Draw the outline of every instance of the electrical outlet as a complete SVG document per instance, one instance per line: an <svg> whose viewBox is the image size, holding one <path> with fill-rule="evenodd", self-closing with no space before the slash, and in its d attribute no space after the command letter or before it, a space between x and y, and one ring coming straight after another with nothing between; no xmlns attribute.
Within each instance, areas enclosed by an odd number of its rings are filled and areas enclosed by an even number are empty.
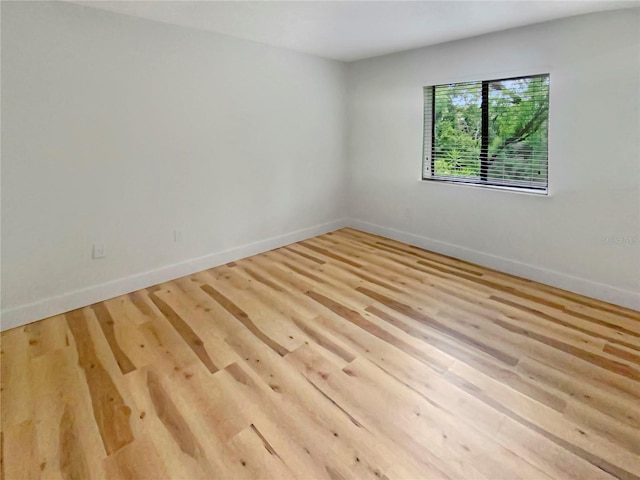
<svg viewBox="0 0 640 480"><path fill-rule="evenodd" d="M97 259L106 257L106 245L103 243L96 243L94 244L93 245L93 253L92 255L93 259Z"/></svg>
<svg viewBox="0 0 640 480"><path fill-rule="evenodd" d="M183 238L183 233L181 229L175 229L174 232L174 241L177 242L182 242Z"/></svg>

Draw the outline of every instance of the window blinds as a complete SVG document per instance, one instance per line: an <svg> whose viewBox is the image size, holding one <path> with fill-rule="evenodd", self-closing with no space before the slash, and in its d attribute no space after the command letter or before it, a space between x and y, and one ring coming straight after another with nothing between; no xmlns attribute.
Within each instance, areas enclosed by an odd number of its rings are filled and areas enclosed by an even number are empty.
<svg viewBox="0 0 640 480"><path fill-rule="evenodd" d="M545 75L429 86L424 88L424 135L423 178L546 191L548 182L548 136L549 76Z"/></svg>

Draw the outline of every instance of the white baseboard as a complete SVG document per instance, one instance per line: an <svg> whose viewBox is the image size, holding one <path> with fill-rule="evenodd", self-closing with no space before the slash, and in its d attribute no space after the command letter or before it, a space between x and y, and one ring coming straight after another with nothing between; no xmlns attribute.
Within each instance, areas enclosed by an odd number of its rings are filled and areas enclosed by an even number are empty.
<svg viewBox="0 0 640 480"><path fill-rule="evenodd" d="M277 248L345 227L348 222L344 219L330 222L306 228L226 250L213 253L131 276L92 286L10 309L1 312L0 329L5 330L23 325L52 316L164 282Z"/></svg>
<svg viewBox="0 0 640 480"><path fill-rule="evenodd" d="M392 239L432 251L471 262L500 271L570 291L632 309L640 310L640 293L631 291L558 272L460 246L432 239L407 232L355 219L349 219L348 224L353 228Z"/></svg>
<svg viewBox="0 0 640 480"><path fill-rule="evenodd" d="M355 219L341 219L335 221L307 228L222 251L213 253L131 276L92 286L10 309L1 312L0 330L6 330L131 292L264 252L348 226L357 229L458 258L501 271L640 311L640 293L633 292L555 271L542 268L483 252L417 235L407 232Z"/></svg>

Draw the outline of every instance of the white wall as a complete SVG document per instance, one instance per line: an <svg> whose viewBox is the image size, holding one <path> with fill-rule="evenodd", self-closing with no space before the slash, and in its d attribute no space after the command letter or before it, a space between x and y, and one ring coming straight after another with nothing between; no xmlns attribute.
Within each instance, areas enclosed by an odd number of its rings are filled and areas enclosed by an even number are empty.
<svg viewBox="0 0 640 480"><path fill-rule="evenodd" d="M579 17L357 62L350 66L222 36L126 17L62 2L2 2L2 222L2 329L14 326L343 226L347 212L354 226L631 307L640 308L640 244L603 244L603 237L637 237L640 233L640 21L637 9ZM542 72L551 72L550 149L550 197L545 197L419 181L422 150L422 85ZM108 257L91 260L92 242L105 241ZM183 242L173 242L175 228L183 230Z"/></svg>
<svg viewBox="0 0 640 480"><path fill-rule="evenodd" d="M2 2L2 294L3 328L30 321L332 229L342 225L346 179L346 72L343 64L209 33L146 21L61 2ZM92 242L105 241L108 257L92 261ZM174 228L183 229L183 242L174 242Z"/></svg>
<svg viewBox="0 0 640 480"><path fill-rule="evenodd" d="M582 16L356 62L349 66L349 102L350 214L358 227L513 273L628 306L640 308L640 162L640 18L638 9ZM548 197L430 182L420 182L422 147L422 86L468 80L478 80L547 72L551 74L549 137L550 193ZM614 237L614 242L632 240L628 243L603 244L603 237Z"/></svg>

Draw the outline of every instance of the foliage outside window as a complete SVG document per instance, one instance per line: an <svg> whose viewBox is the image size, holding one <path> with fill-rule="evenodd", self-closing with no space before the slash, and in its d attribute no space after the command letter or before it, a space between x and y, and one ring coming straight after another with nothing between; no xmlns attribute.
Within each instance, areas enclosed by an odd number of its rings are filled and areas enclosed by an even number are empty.
<svg viewBox="0 0 640 480"><path fill-rule="evenodd" d="M524 77L429 86L424 88L425 116L423 179L428 179L533 190L543 193L547 191L548 177L548 138L549 74Z"/></svg>

